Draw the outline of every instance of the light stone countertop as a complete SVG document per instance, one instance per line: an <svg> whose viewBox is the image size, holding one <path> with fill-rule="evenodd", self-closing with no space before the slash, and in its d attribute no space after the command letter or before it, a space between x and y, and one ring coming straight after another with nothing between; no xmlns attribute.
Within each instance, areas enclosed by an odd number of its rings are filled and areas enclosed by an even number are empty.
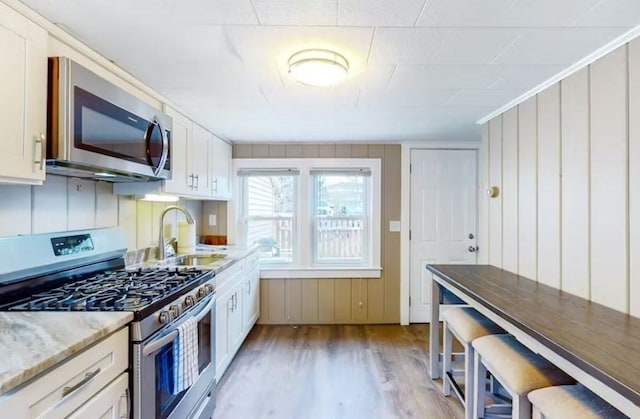
<svg viewBox="0 0 640 419"><path fill-rule="evenodd" d="M248 247L243 247L232 245L217 246L211 245L197 245L197 253L219 253L226 254L227 257L210 265L209 268L215 271L217 274L256 251L259 247L256 245Z"/></svg>
<svg viewBox="0 0 640 419"><path fill-rule="evenodd" d="M0 313L0 396L75 354L95 342L128 324L133 318L132 312L4 312Z"/></svg>
<svg viewBox="0 0 640 419"><path fill-rule="evenodd" d="M196 248L196 252L189 253L189 255L196 255L221 254L225 254L226 257L207 265L194 265L196 268L209 270L213 271L217 274L256 251L259 246L255 245L248 247L244 247L233 245L202 245L198 244ZM178 254L177 256L168 258L162 261L154 260L148 260L141 265L145 266L168 266L170 267L175 266L175 261L183 255ZM127 268L134 268L139 265L134 265Z"/></svg>

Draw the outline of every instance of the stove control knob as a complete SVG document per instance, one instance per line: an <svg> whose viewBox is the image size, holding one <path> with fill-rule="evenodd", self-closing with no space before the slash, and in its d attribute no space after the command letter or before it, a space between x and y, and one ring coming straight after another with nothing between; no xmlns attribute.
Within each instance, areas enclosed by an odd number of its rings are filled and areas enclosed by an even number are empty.
<svg viewBox="0 0 640 419"><path fill-rule="evenodd" d="M161 324L167 324L171 322L171 314L167 311L161 311L159 315L159 320Z"/></svg>
<svg viewBox="0 0 640 419"><path fill-rule="evenodd" d="M196 304L196 299L194 296L190 295L189 295L185 297L184 306L186 307L190 307Z"/></svg>
<svg viewBox="0 0 640 419"><path fill-rule="evenodd" d="M180 314L180 310L178 306L176 305L172 305L170 306L169 306L168 310L171 315L172 319L176 319L179 315Z"/></svg>
<svg viewBox="0 0 640 419"><path fill-rule="evenodd" d="M201 299L207 295L207 293L205 289L205 287L202 287L198 289L197 294L198 298Z"/></svg>
<svg viewBox="0 0 640 419"><path fill-rule="evenodd" d="M214 286L211 284L205 284L204 287L208 295L214 292Z"/></svg>

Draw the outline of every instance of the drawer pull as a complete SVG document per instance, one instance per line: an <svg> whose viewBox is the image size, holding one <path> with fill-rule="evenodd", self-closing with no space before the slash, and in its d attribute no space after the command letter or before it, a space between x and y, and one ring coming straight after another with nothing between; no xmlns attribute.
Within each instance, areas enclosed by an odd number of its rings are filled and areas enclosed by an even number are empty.
<svg viewBox="0 0 640 419"><path fill-rule="evenodd" d="M76 384L72 386L68 386L63 388L62 393L62 398L66 397L86 384L91 380L97 375L100 373L101 369L99 368L92 372L87 372L84 379Z"/></svg>

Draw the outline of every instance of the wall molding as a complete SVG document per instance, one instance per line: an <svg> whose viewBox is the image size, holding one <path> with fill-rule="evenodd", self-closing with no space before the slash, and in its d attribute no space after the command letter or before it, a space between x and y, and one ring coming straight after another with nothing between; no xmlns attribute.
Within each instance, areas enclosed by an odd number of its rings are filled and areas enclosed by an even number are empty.
<svg viewBox="0 0 640 419"><path fill-rule="evenodd" d="M640 35L640 25L638 25L593 52L540 84L487 115L479 119L476 124L481 125L532 97L544 90L573 74L620 47L631 41Z"/></svg>

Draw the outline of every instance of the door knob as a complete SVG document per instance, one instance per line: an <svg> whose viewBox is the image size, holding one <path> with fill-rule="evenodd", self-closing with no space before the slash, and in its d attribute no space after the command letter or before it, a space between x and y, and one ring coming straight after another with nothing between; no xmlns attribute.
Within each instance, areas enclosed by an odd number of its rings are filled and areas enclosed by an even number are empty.
<svg viewBox="0 0 640 419"><path fill-rule="evenodd" d="M468 249L469 252L476 252L478 249L478 247L471 245L473 246L469 246Z"/></svg>

